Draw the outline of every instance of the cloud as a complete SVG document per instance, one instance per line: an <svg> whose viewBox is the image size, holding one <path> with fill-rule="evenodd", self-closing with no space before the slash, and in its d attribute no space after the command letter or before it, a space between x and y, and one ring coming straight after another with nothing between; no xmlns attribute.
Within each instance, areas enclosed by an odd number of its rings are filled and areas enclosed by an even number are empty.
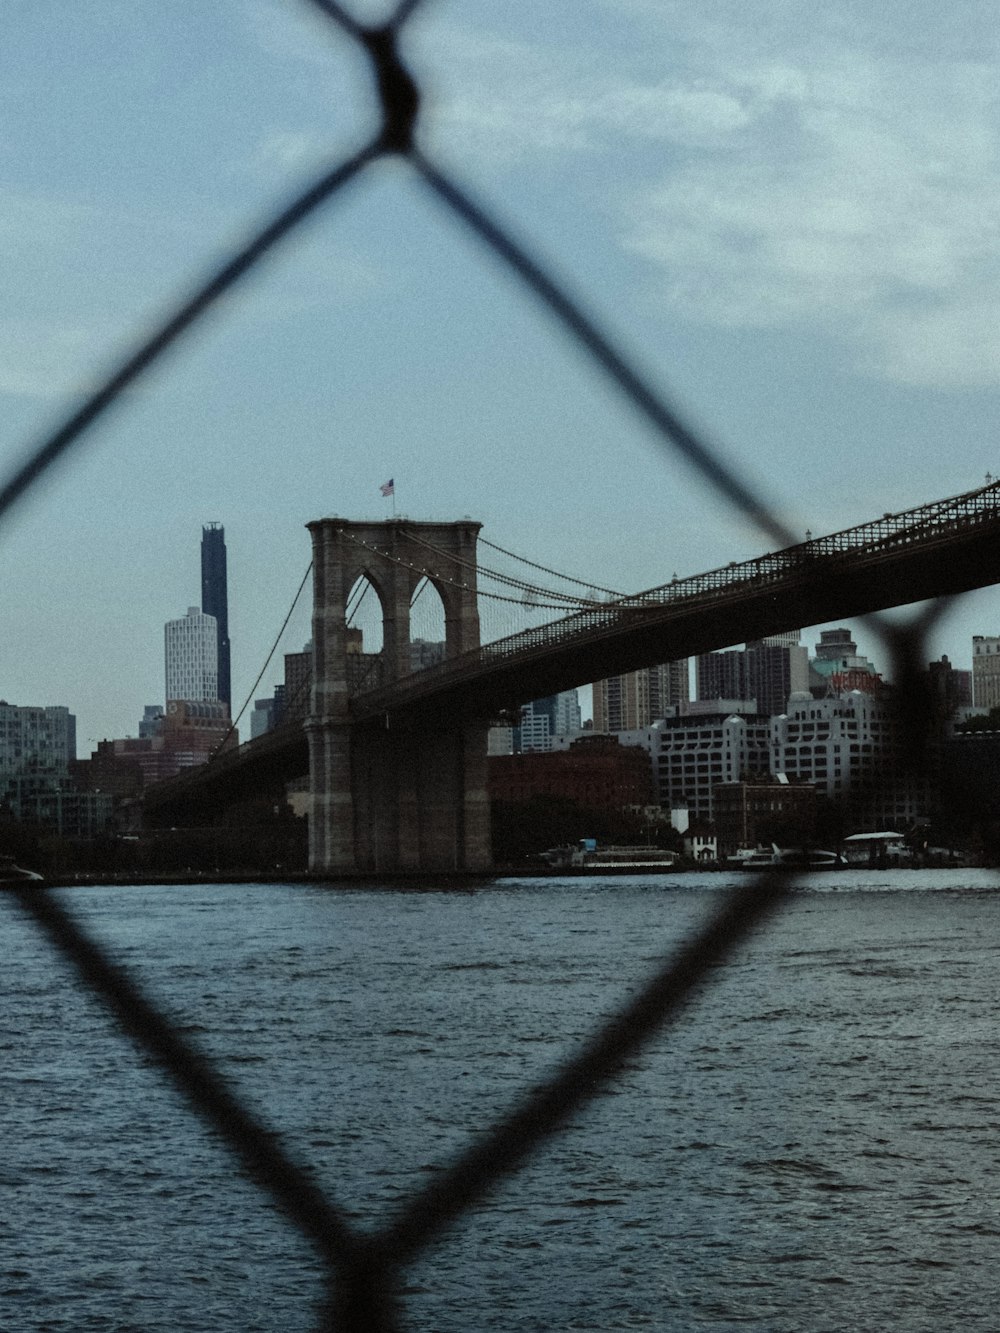
<svg viewBox="0 0 1000 1333"><path fill-rule="evenodd" d="M984 310L1000 298L997 94L1000 72L988 42L991 7L963 7L961 24L921 0L888 10L844 0L817 9L803 0L763 0L749 12L744 0L719 0L709 8L670 0L595 0L585 18L568 29L540 13L529 35L466 27L445 17L407 31L405 52L426 93L421 132L431 150L484 174L546 172L552 182L575 173L588 200L606 209L623 250L648 264L667 307L694 322L738 329L809 329L841 344L861 372L894 381L952 387L998 383L1000 371ZM304 62L320 61L313 24L289 25L269 3L244 0L259 39ZM297 168L322 152L322 137L307 129L277 127L259 146L258 162Z"/></svg>
<svg viewBox="0 0 1000 1333"><path fill-rule="evenodd" d="M881 336L881 373L895 382L916 386L935 385L956 388L980 388L995 385L1000 381L1000 331L994 285L994 297L985 299L981 294L966 292L962 300L955 300L932 309L912 313L905 319L876 322L874 331Z"/></svg>
<svg viewBox="0 0 1000 1333"><path fill-rule="evenodd" d="M653 187L636 190L623 231L626 246L661 270L667 299L694 320L745 328L784 327L808 322L854 344L863 369L889 378L944 386L999 382L1000 364L992 355L969 356L971 341L960 330L981 328L985 292L1000 299L1000 188L997 184L992 71L983 65L913 67L868 62L855 52L848 58L835 54L800 82L775 82L766 69L733 71L736 88L771 89L754 117L711 152L687 158ZM934 337L945 340L935 354L928 344Z"/></svg>
<svg viewBox="0 0 1000 1333"><path fill-rule="evenodd" d="M953 388L1000 383L1000 366L984 311L1000 301L997 93L1000 75L990 44L975 41L976 22L947 22L923 1L888 15L843 0L817 11L794 0L748 7L721 0L710 9L663 0L606 0L596 8L624 37L554 45L456 29L434 32L420 59L440 84L426 127L432 146L483 169L573 173L585 160L587 188L613 217L622 248L650 264L668 306L692 321L741 329L809 329L842 345L863 373L895 381Z"/></svg>
<svg viewBox="0 0 1000 1333"><path fill-rule="evenodd" d="M506 36L453 30L436 34L418 63L427 70L429 105L423 127L432 146L467 159L504 166L551 161L553 154L606 154L624 141L694 144L708 142L745 124L750 113L738 92L701 81L689 81L653 68L648 78L610 66L593 50L568 47L557 50Z"/></svg>
<svg viewBox="0 0 1000 1333"><path fill-rule="evenodd" d="M275 129L264 136L256 147L255 161L264 166L278 165L284 167L299 167L311 165L325 154L329 156L329 140L316 131L303 130Z"/></svg>

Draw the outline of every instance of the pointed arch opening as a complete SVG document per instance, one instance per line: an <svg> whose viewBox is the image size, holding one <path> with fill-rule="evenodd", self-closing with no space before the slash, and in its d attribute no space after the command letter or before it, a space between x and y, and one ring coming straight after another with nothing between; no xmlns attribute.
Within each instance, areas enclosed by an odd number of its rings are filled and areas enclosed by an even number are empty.
<svg viewBox="0 0 1000 1333"><path fill-rule="evenodd" d="M411 598L410 611L410 671L419 671L445 659L446 617L444 602L438 589L430 578L424 575L416 585Z"/></svg>
<svg viewBox="0 0 1000 1333"><path fill-rule="evenodd" d="M381 684L384 672L383 655L385 639L385 614L382 594L376 581L364 572L354 581L346 604L348 672L349 688L353 694L376 688Z"/></svg>

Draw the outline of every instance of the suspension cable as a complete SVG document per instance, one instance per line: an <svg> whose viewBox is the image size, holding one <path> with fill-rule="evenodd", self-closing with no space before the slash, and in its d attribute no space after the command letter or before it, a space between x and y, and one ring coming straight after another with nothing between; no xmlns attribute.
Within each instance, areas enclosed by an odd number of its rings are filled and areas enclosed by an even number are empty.
<svg viewBox="0 0 1000 1333"><path fill-rule="evenodd" d="M608 604L579 598L526 582L465 560L413 536L415 542L465 568L489 579L520 590L535 599L531 604L532 608L563 611L604 609ZM377 554L382 558L401 567L409 569L430 579L431 575L425 568L404 560L372 544L349 534L343 534L352 543ZM525 606L525 598L507 597L478 585L476 590L479 597L521 606ZM446 585L468 591L472 590L469 583L456 580L436 572L433 577Z"/></svg>
<svg viewBox="0 0 1000 1333"><path fill-rule="evenodd" d="M389 562L431 579L428 571L347 533L341 533L346 539L356 545L373 552ZM567 598L561 602L535 601L531 608L559 611L566 613L568 609L606 609L607 603L588 602ZM507 596L477 587L477 596L524 607L524 599ZM497 575L490 575L514 585L533 595L540 593L545 596L561 596L548 590ZM447 585L466 591L472 591L469 584L435 574L434 578Z"/></svg>
<svg viewBox="0 0 1000 1333"><path fill-rule="evenodd" d="M534 584L470 560L441 548L412 532L408 532L408 536L411 541L456 564L477 574L536 595L558 599L567 605L575 607L594 607L601 604L590 600Z"/></svg>
<svg viewBox="0 0 1000 1333"><path fill-rule="evenodd" d="M371 587L371 584L367 579L363 581L360 594L354 604L353 608L348 607L346 613L346 623L349 627L353 622L361 607Z"/></svg>
<svg viewBox="0 0 1000 1333"><path fill-rule="evenodd" d="M223 739L210 757L209 762L217 758L222 752L226 743L233 734L255 693L276 651L308 580L313 568L313 562L310 561L289 609L264 663L253 685L238 714L233 720Z"/></svg>
<svg viewBox="0 0 1000 1333"><path fill-rule="evenodd" d="M484 545L519 562L563 580L591 590L609 594L616 598L623 598L626 594L584 581L558 572L522 557L480 536L478 540L480 545Z"/></svg>

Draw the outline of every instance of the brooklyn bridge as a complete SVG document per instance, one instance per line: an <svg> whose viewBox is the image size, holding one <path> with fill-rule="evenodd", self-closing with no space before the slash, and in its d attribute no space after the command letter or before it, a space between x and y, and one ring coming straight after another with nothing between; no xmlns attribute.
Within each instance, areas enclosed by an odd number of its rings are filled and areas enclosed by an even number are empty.
<svg viewBox="0 0 1000 1333"><path fill-rule="evenodd" d="M570 614L492 642L480 642L477 547L481 525L475 522L427 523L400 518L374 524L330 518L310 523L313 547L313 632L312 695L307 720L284 726L146 792L145 819L159 825L203 822L223 807L310 774L310 865L314 871L484 869L489 866L489 810L486 779L487 734L491 721L533 699L646 666L680 659L781 632L958 593L1000 582L1000 481L976 490L690 577L627 596L588 602ZM413 594L425 579L438 591L445 615L445 660L413 671L409 651ZM347 604L359 579L367 579L381 603L384 642L377 659L360 672L350 641Z"/></svg>

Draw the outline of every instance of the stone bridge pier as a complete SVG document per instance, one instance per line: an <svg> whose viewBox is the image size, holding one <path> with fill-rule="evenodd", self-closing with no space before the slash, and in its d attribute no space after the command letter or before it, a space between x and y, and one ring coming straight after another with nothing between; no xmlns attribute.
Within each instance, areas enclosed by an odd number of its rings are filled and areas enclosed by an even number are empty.
<svg viewBox="0 0 1000 1333"><path fill-rule="evenodd" d="M383 630L378 686L386 686L410 673L410 607L417 584L426 576L439 594L445 613L445 655L449 657L480 646L476 575L476 545L481 524L468 520L451 523L419 523L404 519L367 523L331 518L310 522L314 565L312 708L305 724L311 761L310 868L317 872L364 872L481 870L491 864L487 762L487 720L425 711L353 721L350 708L351 686L359 658L349 650L347 603L357 579L365 577L381 603Z"/></svg>

